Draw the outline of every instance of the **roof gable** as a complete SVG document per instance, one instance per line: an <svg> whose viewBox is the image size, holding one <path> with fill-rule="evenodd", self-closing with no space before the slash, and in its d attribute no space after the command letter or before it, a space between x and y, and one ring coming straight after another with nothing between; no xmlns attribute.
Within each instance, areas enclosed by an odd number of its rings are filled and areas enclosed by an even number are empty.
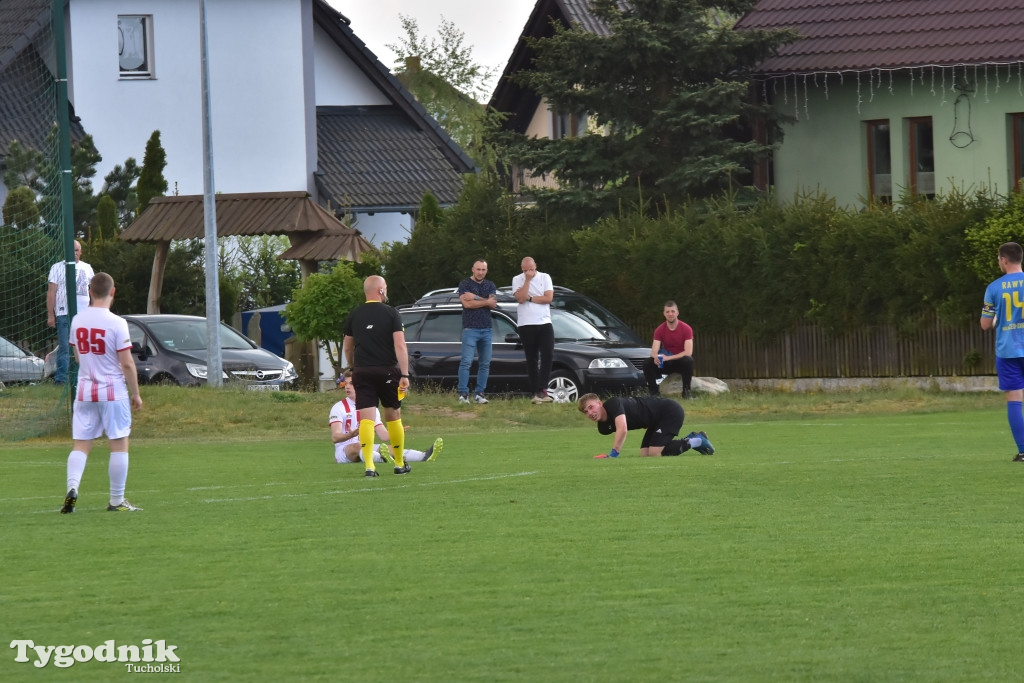
<svg viewBox="0 0 1024 683"><path fill-rule="evenodd" d="M332 8L323 0L314 0L314 20L340 49L409 120L431 140L451 166L459 172L470 172L475 168L475 164L460 147L436 122L352 30L348 19Z"/></svg>
<svg viewBox="0 0 1024 683"><path fill-rule="evenodd" d="M762 0L736 24L736 29L762 29L795 28L804 38L780 49L777 55L765 60L757 70L764 74L781 74L939 66L1017 63L1024 59L1024 4L1017 0Z"/></svg>
<svg viewBox="0 0 1024 683"><path fill-rule="evenodd" d="M511 77L516 73L531 66L535 54L527 45L524 37L536 38L549 37L555 34L550 22L555 21L566 27L576 25L596 35L609 35L610 31L608 25L592 13L589 0L538 0L522 31L513 51L491 97L490 106L498 111L510 113L506 126L523 133L541 100L537 95L512 82Z"/></svg>
<svg viewBox="0 0 1024 683"><path fill-rule="evenodd" d="M54 122L53 102L55 77L38 51L37 45L45 46L49 43L51 0L1 0L0 5L0 157L7 154L10 143L15 140L30 148L44 150ZM69 103L71 140L79 142L86 134Z"/></svg>
<svg viewBox="0 0 1024 683"><path fill-rule="evenodd" d="M50 9L52 4L52 0L4 0L0 5L0 72L4 69L41 33L49 28Z"/></svg>

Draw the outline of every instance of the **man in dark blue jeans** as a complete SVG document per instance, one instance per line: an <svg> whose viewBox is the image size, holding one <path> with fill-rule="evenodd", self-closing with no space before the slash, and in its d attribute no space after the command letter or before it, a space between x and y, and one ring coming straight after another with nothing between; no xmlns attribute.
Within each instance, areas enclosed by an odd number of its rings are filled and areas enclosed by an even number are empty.
<svg viewBox="0 0 1024 683"><path fill-rule="evenodd" d="M46 302L48 326L56 329L58 336L56 372L54 376L54 384L63 385L68 381L70 354L69 338L71 317L66 295L66 265L64 261L58 261L49 270ZM89 307L90 301L88 287L94 273L92 266L81 260L82 248L80 241L74 240L75 268L75 285L76 313L85 311Z"/></svg>
<svg viewBox="0 0 1024 683"><path fill-rule="evenodd" d="M473 264L471 277L465 279L458 285L458 292L463 308L462 318L463 326L461 342L461 357L458 374L459 403L470 403L469 377L474 355L478 358L478 367L475 387L473 393L473 402L484 405L488 402L485 395L492 353L492 331L491 310L497 306L496 289L494 283L486 279L488 267L486 261L479 259Z"/></svg>

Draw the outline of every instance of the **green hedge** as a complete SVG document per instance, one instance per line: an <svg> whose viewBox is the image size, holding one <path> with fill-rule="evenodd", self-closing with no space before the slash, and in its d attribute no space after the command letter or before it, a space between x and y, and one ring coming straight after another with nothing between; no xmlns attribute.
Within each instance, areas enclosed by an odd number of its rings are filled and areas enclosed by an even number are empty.
<svg viewBox="0 0 1024 683"><path fill-rule="evenodd" d="M1018 195L994 196L987 192L956 191L933 199L905 196L894 205L878 205L859 210L839 206L825 195L799 195L786 200L769 196L743 205L730 196L693 202L655 218L634 207L624 207L620 215L581 225L571 215L548 214L537 208L517 206L505 193L484 179L474 179L455 208L426 213L406 244L390 245L382 262L396 304L410 301L431 288L453 286L469 274L473 260L482 256L490 263L489 277L500 286L509 284L523 256L531 254L558 284L590 294L627 319L660 321L663 301L676 300L684 320L707 332L733 332L765 339L800 324L812 323L834 333L889 324L909 332L924 313L936 313L943 322L958 324L977 319L984 285L999 274L994 250L1005 240L1019 240L1024 222L1024 200Z"/></svg>

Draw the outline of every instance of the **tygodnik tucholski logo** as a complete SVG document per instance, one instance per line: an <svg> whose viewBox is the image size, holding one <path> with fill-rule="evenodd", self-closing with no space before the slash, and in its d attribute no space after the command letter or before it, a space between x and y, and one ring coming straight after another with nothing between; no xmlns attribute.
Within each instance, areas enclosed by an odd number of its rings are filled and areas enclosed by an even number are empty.
<svg viewBox="0 0 1024 683"><path fill-rule="evenodd" d="M88 645L37 645L31 640L12 640L9 647L16 650L15 662L22 663L32 662L36 668L43 668L52 663L57 668L67 668L77 664L91 661L123 663L128 672L180 672L179 658L175 653L176 645L167 645L164 639L154 641L148 638L142 640L140 645L117 645L114 640L108 640L95 648Z"/></svg>

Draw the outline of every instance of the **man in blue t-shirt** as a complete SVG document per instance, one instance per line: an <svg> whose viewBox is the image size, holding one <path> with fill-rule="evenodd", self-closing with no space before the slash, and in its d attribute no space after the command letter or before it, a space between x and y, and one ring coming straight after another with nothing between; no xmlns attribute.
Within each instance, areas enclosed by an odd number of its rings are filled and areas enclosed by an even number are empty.
<svg viewBox="0 0 1024 683"><path fill-rule="evenodd" d="M463 309L462 317L461 358L458 373L458 383L459 403L470 403L469 375L474 356L478 358L477 377L472 399L475 403L484 404L488 402L485 395L492 353L492 330L491 309L497 308L496 289L495 284L486 278L488 267L487 262L479 258L473 264L471 277L465 279L458 285L458 292Z"/></svg>
<svg viewBox="0 0 1024 683"><path fill-rule="evenodd" d="M1005 391L1008 422L1019 452L1012 461L1024 463L1024 413L1021 408L1024 397L1024 274L1021 263L1024 258L1024 249L1016 242L1009 242L1000 246L998 253L999 266L1004 275L991 283L986 288L980 322L982 330L996 329L996 367L1000 391Z"/></svg>

